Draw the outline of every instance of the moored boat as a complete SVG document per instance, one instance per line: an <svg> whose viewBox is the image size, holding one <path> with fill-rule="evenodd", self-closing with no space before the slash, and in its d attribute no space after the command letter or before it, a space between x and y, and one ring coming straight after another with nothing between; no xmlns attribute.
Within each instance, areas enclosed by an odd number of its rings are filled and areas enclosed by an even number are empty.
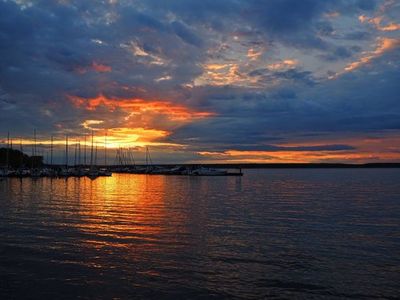
<svg viewBox="0 0 400 300"><path fill-rule="evenodd" d="M228 172L224 170L220 170L209 168L204 167L200 167L191 171L189 175L196 176L224 176L228 174Z"/></svg>

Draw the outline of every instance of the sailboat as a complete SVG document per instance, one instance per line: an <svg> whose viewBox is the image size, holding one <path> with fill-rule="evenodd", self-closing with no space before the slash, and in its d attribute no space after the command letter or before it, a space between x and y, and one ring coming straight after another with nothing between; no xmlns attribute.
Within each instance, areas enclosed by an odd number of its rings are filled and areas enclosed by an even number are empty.
<svg viewBox="0 0 400 300"><path fill-rule="evenodd" d="M57 175L57 174L52 165L53 165L53 136L51 136L50 151L50 161L48 155L49 154L47 151L46 167L42 169L42 176L47 177L56 177Z"/></svg>
<svg viewBox="0 0 400 300"><path fill-rule="evenodd" d="M35 161L37 158L37 153L36 136L36 129L34 129L34 144L32 150L33 153L32 158L32 168L30 174L32 178L37 178L42 176L42 174L41 169L37 166L35 166Z"/></svg>
<svg viewBox="0 0 400 300"><path fill-rule="evenodd" d="M146 145L146 173L149 174L157 174L161 175L164 174L168 174L170 170L171 169L159 166L155 166L151 158L149 149Z"/></svg>
<svg viewBox="0 0 400 300"><path fill-rule="evenodd" d="M153 165L153 164L148 147L146 145L146 158L145 156L146 164L146 172L147 174L151 174L156 171L155 170L155 169Z"/></svg>
<svg viewBox="0 0 400 300"><path fill-rule="evenodd" d="M7 140L6 157L6 165L1 169L0 170L0 178L8 177L10 172L9 169L9 154L10 142L9 131L7 134Z"/></svg>
<svg viewBox="0 0 400 300"><path fill-rule="evenodd" d="M99 177L99 173L95 167L93 163L94 157L94 155L93 150L94 152L93 146L94 148L93 139L93 130L92 132L91 149L90 164L90 168L87 174L88 177L92 180L97 179L95 178ZM97 152L97 147L96 149L96 154Z"/></svg>
<svg viewBox="0 0 400 300"><path fill-rule="evenodd" d="M69 171L72 176L77 177L82 177L84 174L80 166L80 141L79 143L75 143L74 148L74 160L73 169L72 167ZM79 159L79 163L78 161Z"/></svg>
<svg viewBox="0 0 400 300"><path fill-rule="evenodd" d="M20 159L20 163L19 167L16 172L16 176L21 178L23 177L27 177L31 174L30 173L29 169L25 168L24 165L24 157L22 143L22 139L20 142L20 151L21 155Z"/></svg>
<svg viewBox="0 0 400 300"><path fill-rule="evenodd" d="M220 170L209 168L204 167L200 167L191 171L190 175L197 176L224 176L228 174L228 172L224 170Z"/></svg>
<svg viewBox="0 0 400 300"><path fill-rule="evenodd" d="M65 153L65 167L59 172L59 176L62 177L68 177L70 174L68 168L68 135L66 135Z"/></svg>
<svg viewBox="0 0 400 300"><path fill-rule="evenodd" d="M7 141L6 158L6 165L2 168L0 168L0 180L2 180L6 177L8 176L9 157L9 133L8 131L7 137Z"/></svg>
<svg viewBox="0 0 400 300"><path fill-rule="evenodd" d="M50 166L51 167L47 168L47 176L52 177L56 177L57 173L53 166L53 148L54 138L52 134L51 138L50 151Z"/></svg>
<svg viewBox="0 0 400 300"><path fill-rule="evenodd" d="M148 148L147 146L146 148L145 157L146 165L144 166L137 166L134 159L133 154L129 151L132 149L128 148L128 154L127 154L129 163L131 160L133 164L133 167L129 169L129 173L134 174L151 174L153 170L152 162Z"/></svg>
<svg viewBox="0 0 400 300"><path fill-rule="evenodd" d="M81 143L79 140L78 145L78 167L76 169L76 175L74 176L81 177L85 175L85 171L81 163Z"/></svg>
<svg viewBox="0 0 400 300"><path fill-rule="evenodd" d="M106 132L104 140L104 168L102 168L98 171L100 176L108 176L106 177L112 176L112 172L107 169L107 132Z"/></svg>

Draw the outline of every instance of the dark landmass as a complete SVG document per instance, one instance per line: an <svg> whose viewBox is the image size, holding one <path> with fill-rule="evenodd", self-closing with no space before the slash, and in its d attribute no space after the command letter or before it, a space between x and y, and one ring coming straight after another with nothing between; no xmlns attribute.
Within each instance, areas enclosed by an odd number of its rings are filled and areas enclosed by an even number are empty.
<svg viewBox="0 0 400 300"><path fill-rule="evenodd" d="M25 154L18 150L13 149L1 148L0 149L0 167L4 166L16 169L22 167L29 167L27 168L36 167L41 167L43 164L43 157L41 156L29 156Z"/></svg>
<svg viewBox="0 0 400 300"><path fill-rule="evenodd" d="M355 164L333 163L249 163L247 164L208 164L205 165L214 168L232 168L255 169L275 169L298 168L400 168L400 163L377 163Z"/></svg>

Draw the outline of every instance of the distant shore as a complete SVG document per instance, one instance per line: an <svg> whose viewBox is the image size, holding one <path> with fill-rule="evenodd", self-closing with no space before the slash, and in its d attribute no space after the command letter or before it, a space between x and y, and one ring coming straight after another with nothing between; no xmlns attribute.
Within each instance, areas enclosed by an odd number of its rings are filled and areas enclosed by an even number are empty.
<svg viewBox="0 0 400 300"><path fill-rule="evenodd" d="M164 167L184 166L189 167L194 166L198 166L221 169L277 169L300 168L400 168L400 163L376 163L356 164L334 163L240 163L236 164L224 163L207 164L197 163L199 164L188 163L182 164L179 163L175 164L153 164L153 166ZM146 167L146 165L142 164L137 164L136 167ZM109 165L107 167L119 167L116 165ZM105 167L100 165L98 167Z"/></svg>
<svg viewBox="0 0 400 300"><path fill-rule="evenodd" d="M211 163L176 163L154 164L149 164L154 167L174 167L178 166L189 167L204 167L222 169L273 169L306 168L400 168L400 162L391 162L381 163L378 162L374 163L366 163L362 164L348 163ZM12 168L17 169L22 166L33 167L51 167L55 168L60 167L65 167L65 164L46 164L43 160L43 156L29 156L18 150L12 149L0 148L0 168L8 166ZM96 164L97 167L104 168L133 167L133 165L126 164L115 165L107 164L107 166L100 164ZM149 165L143 164L136 164L136 167L148 167ZM76 166L88 167L88 164L77 164ZM71 162L68 166L75 166Z"/></svg>
<svg viewBox="0 0 400 300"><path fill-rule="evenodd" d="M255 169L276 169L299 168L400 168L400 163L373 163L357 164L335 163L243 163L241 164L206 164L205 166L216 168L232 168Z"/></svg>

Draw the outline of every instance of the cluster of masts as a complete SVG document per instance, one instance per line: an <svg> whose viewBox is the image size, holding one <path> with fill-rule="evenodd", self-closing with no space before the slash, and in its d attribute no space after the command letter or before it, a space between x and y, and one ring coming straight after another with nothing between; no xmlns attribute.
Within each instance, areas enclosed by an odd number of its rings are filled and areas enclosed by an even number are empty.
<svg viewBox="0 0 400 300"><path fill-rule="evenodd" d="M117 167L113 167L113 172L119 173L138 174L161 175L178 175L201 176L242 176L243 174L240 169L239 172L229 172L225 170L220 170L193 165L185 166L181 165L171 166L166 166L154 165L148 147L146 147L145 158L145 165L136 165L132 149L130 148L125 149L121 148L117 149L116 159Z"/></svg>
<svg viewBox="0 0 400 300"><path fill-rule="evenodd" d="M7 177L30 177L34 178L39 177L81 177L86 176L92 179L102 176L111 176L112 172L119 173L139 174L162 175L181 175L204 176L239 176L243 175L241 171L232 173L225 170L220 170L193 165L189 166L180 165L174 166L162 166L153 164L148 147L146 147L145 158L145 165L138 165L136 164L132 148L118 148L116 152L115 162L115 166L108 166L107 161L107 135L105 135L104 146L104 166L100 168L97 166L98 156L97 143L95 146L93 131L91 135L90 162L87 162L86 147L86 136L83 149L83 163L82 160L82 151L80 142L74 144L74 162L72 166L70 165L69 158L70 147L68 137L66 135L65 144L65 165L57 165L53 164L53 136L51 137L50 146L50 159L47 157L46 164L42 164L43 156L38 156L36 136L36 130L34 130L34 140L32 148L32 155L30 159L30 166L24 165L24 156L21 141L20 148L21 161L17 168L10 166L10 149L12 152L12 142L8 133L7 138L6 159L6 163L4 167L0 168L0 178Z"/></svg>
<svg viewBox="0 0 400 300"><path fill-rule="evenodd" d="M9 133L7 135L6 160L5 166L0 169L0 177L80 177L87 176L93 179L102 176L111 176L112 172L105 167L104 168L97 168L97 143L95 147L94 142L93 131L91 137L90 160L90 164L87 164L86 147L86 138L85 136L84 159L83 164L81 161L81 143L75 143L74 156L74 163L71 167L68 160L69 156L69 149L68 136L66 136L65 145L65 165L53 165L53 136L51 137L50 146L50 160L47 158L47 164L43 164L43 156L39 156L38 153L36 137L36 130L34 130L34 140L32 148L32 155L30 158L30 165L24 164L24 157L22 145L22 141L20 144L20 162L17 168L11 166L10 161L10 154L13 149ZM104 158L105 166L107 165L107 148L104 146ZM106 137L105 139L105 146L106 144Z"/></svg>

